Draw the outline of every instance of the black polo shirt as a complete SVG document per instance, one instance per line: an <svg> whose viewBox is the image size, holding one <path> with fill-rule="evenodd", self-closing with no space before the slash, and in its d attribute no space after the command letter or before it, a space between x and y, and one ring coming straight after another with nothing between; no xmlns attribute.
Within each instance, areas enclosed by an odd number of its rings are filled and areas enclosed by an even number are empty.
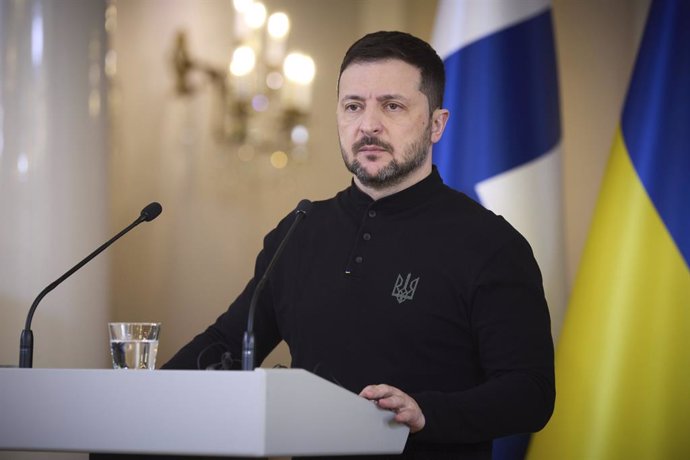
<svg viewBox="0 0 690 460"><path fill-rule="evenodd" d="M435 168L427 178L409 188L376 201L352 185L329 200L315 202L306 219L295 230L259 299L255 324L258 363L283 339L289 345L293 367L304 368L357 393L366 385L384 383L398 387L416 399L425 414L426 428L410 437L406 450L408 457L431 458L490 458L491 439L505 435L539 430L551 415L554 398L553 349L549 318L540 273L527 241L509 224L464 195L445 186ZM256 283L295 217L291 213L264 240L264 248L257 257L255 277L228 310L168 362L164 368L196 368L198 354L212 343L223 342L239 367L248 306ZM218 360L211 351L204 360Z"/></svg>

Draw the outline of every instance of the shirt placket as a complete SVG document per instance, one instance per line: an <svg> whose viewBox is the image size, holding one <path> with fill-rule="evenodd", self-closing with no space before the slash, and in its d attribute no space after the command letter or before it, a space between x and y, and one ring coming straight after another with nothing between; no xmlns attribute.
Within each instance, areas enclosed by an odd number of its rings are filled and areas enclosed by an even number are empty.
<svg viewBox="0 0 690 460"><path fill-rule="evenodd" d="M372 249L375 242L374 234L376 225L380 222L379 212L376 208L376 203L371 203L365 211L362 218L350 252L344 273L349 276L361 276L369 262L372 255Z"/></svg>

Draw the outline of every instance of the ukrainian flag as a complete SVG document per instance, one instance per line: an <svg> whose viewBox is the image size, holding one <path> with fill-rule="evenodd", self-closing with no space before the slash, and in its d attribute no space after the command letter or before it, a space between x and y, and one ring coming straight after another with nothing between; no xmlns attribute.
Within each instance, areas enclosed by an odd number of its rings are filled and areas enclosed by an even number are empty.
<svg viewBox="0 0 690 460"><path fill-rule="evenodd" d="M616 136L590 232L556 352L557 401L553 418L543 431L534 436L528 455L529 459L607 459L690 459L690 0L660 0L652 3L623 112L619 131Z"/></svg>

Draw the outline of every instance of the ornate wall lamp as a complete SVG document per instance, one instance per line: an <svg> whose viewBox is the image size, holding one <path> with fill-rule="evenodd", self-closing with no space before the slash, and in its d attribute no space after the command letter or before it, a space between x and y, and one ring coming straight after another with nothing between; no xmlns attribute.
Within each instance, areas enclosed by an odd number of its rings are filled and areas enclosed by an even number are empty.
<svg viewBox="0 0 690 460"><path fill-rule="evenodd" d="M267 11L262 3L251 0L233 0L235 10L234 39L235 47L226 67L216 67L194 57L190 53L185 32L179 32L176 38L174 56L174 67L176 79L176 93L180 96L192 96L205 86L193 83L202 75L215 89L219 106L212 116L212 127L214 136L218 141L238 145L240 158L249 161L255 152L272 152L271 162L277 167L286 164L290 155L297 160L306 159L306 145L309 133L305 123L311 108L312 83L315 75L315 64L310 56L295 52L286 54L286 44L290 26L289 18L285 13L277 12L267 17Z"/></svg>

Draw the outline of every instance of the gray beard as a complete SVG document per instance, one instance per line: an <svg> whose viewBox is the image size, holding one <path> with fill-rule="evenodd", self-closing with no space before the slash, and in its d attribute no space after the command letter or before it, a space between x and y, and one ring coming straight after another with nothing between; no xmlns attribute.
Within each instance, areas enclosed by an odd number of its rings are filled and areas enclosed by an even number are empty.
<svg viewBox="0 0 690 460"><path fill-rule="evenodd" d="M358 149L352 148L353 156L352 161L348 161L346 151L340 142L340 147L343 160L347 168L359 181L363 185L376 190L382 190L397 185L410 175L414 171L418 169L425 161L429 153L429 148L431 144L431 130L429 126L418 140L409 145L406 149L402 160L393 159L384 167L375 174L371 175L364 169L354 153Z"/></svg>

